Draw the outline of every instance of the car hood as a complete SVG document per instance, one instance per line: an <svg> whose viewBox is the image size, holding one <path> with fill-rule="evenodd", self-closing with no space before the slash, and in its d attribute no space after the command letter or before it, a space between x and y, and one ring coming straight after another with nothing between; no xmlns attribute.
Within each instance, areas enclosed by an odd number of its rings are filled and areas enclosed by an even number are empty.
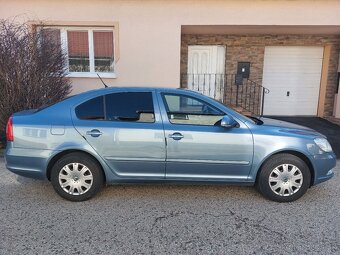
<svg viewBox="0 0 340 255"><path fill-rule="evenodd" d="M310 128L300 125L284 121L268 118L262 117L259 119L263 122L262 126L275 127L280 128L278 129L282 132L294 133L295 134L311 136L325 137L324 135Z"/></svg>

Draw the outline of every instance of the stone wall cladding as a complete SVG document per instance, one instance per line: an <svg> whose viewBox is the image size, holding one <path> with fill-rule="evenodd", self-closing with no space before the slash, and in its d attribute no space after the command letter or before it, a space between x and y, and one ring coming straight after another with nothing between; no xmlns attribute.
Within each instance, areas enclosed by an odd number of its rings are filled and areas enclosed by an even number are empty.
<svg viewBox="0 0 340 255"><path fill-rule="evenodd" d="M188 45L226 45L226 74L235 74L236 70L237 62L251 62L250 79L262 85L264 54L265 46L320 46L331 45L331 55L330 59L324 112L324 116L332 116L333 112L334 95L336 92L338 63L340 47L340 37L331 35L327 36L321 35L193 35L187 34L182 35L181 44L181 74L187 74L187 67Z"/></svg>

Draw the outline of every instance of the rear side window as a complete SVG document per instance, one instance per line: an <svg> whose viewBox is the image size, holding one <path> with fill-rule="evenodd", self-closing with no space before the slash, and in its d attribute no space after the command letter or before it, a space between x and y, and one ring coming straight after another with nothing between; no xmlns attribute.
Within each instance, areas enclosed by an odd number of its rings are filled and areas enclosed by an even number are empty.
<svg viewBox="0 0 340 255"><path fill-rule="evenodd" d="M123 92L121 93L115 93L109 94L105 96L106 114L106 119L113 121L123 121L146 122L154 122L154 110L152 96L152 92Z"/></svg>
<svg viewBox="0 0 340 255"><path fill-rule="evenodd" d="M79 119L88 120L103 120L105 119L104 110L104 100L103 96L98 96L100 97L97 97L87 101L76 107L75 111L77 116Z"/></svg>

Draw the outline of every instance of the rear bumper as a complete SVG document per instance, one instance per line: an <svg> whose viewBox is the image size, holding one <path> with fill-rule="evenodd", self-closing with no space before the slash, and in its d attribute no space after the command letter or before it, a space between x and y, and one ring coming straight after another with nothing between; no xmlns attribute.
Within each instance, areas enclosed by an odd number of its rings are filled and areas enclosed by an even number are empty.
<svg viewBox="0 0 340 255"><path fill-rule="evenodd" d="M326 181L330 179L334 176L334 169L336 165L336 157L334 153L330 153L326 153L319 155L317 155L313 156L313 163L315 171L314 181L313 185L316 185L322 182Z"/></svg>
<svg viewBox="0 0 340 255"><path fill-rule="evenodd" d="M5 156L6 168L10 171L18 175L31 178L38 179L47 179L46 175L46 171L48 160L52 154L51 150L24 149L22 148L13 148L11 143L8 143L6 149Z"/></svg>

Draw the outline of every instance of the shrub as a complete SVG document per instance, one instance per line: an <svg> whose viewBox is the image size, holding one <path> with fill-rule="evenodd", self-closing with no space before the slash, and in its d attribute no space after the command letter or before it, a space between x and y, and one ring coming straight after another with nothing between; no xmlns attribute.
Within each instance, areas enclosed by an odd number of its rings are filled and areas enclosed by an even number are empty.
<svg viewBox="0 0 340 255"><path fill-rule="evenodd" d="M60 46L60 42L48 36L47 30L39 29L26 23L20 24L12 20L0 20L0 134L5 131L6 122L13 112L36 108L56 102L62 99L71 92L71 87L69 79L65 77L67 73L66 64L67 59ZM42 24L38 27L43 27Z"/></svg>

